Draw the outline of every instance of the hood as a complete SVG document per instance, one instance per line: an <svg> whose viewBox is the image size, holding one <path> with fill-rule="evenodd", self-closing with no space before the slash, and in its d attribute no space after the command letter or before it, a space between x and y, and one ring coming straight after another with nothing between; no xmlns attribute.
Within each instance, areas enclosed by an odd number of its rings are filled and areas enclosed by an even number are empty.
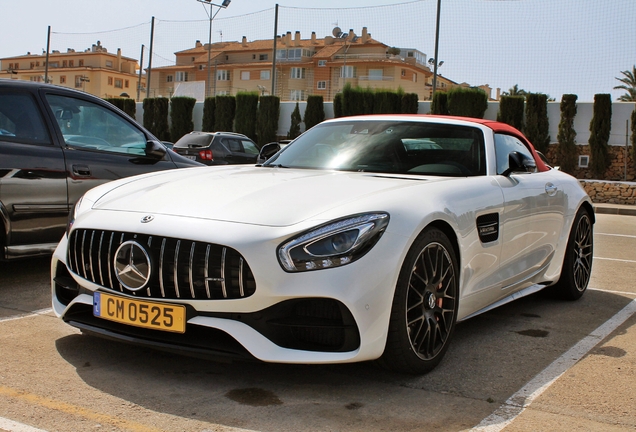
<svg viewBox="0 0 636 432"><path fill-rule="evenodd" d="M363 198L382 194L391 190L419 186L424 182L435 182L443 179L432 179L400 177L369 173L360 173L243 166L211 167L169 171L156 175L134 178L106 192L94 204L92 208L102 210L137 212L145 214L159 214L272 226L286 226L301 222L331 209ZM381 208L360 210L382 210Z"/></svg>

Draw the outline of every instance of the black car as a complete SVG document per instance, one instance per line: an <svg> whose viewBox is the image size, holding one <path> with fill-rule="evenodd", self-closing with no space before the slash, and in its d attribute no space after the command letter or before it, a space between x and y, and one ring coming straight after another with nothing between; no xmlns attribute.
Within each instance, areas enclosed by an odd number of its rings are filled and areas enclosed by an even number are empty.
<svg viewBox="0 0 636 432"><path fill-rule="evenodd" d="M171 150L185 157L202 163L206 165L247 164L256 164L259 151L258 147L251 139L244 135L230 132L201 132L195 131L185 135L176 142Z"/></svg>
<svg viewBox="0 0 636 432"><path fill-rule="evenodd" d="M69 213L75 202L89 189L107 181L147 172L201 165L167 150L163 144L126 114L103 100L89 94L62 87L19 80L0 79L0 259L11 259L52 253L64 233Z"/></svg>

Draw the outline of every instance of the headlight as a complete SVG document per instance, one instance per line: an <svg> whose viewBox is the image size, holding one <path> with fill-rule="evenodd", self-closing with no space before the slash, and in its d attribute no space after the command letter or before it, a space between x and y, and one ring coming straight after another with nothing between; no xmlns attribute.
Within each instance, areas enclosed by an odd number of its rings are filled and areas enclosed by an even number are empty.
<svg viewBox="0 0 636 432"><path fill-rule="evenodd" d="M69 213L69 214L66 232L68 236L72 227L79 212L83 198L83 196L77 200L77 201Z"/></svg>
<svg viewBox="0 0 636 432"><path fill-rule="evenodd" d="M281 245L278 250L279 261L284 270L291 272L307 271L342 266L355 261L363 256L375 245L382 235L389 221L389 215L385 213L370 213L366 214L355 215L327 223L297 236Z"/></svg>

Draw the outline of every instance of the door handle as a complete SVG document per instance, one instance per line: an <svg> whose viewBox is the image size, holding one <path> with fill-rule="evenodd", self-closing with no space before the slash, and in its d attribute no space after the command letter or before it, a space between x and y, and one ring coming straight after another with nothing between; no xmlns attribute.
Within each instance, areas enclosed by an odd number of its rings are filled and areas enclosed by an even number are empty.
<svg viewBox="0 0 636 432"><path fill-rule="evenodd" d="M89 177L91 176L91 172L89 166L85 165L74 165L76 164L72 165L72 171L75 176L80 177Z"/></svg>
<svg viewBox="0 0 636 432"><path fill-rule="evenodd" d="M545 190L548 195L551 196L555 196L557 192L558 188L554 184L550 183L547 183L545 186Z"/></svg>

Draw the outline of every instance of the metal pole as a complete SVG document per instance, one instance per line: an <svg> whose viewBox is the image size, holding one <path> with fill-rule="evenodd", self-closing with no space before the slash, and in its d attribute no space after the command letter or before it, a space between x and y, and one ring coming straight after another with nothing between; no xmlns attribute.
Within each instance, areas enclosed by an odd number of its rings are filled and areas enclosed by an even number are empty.
<svg viewBox="0 0 636 432"><path fill-rule="evenodd" d="M437 76L437 72L439 60L438 53L439 38L440 18L441 0L438 0L437 5L436 33L435 40L434 68L433 83L433 87L432 98L434 95L436 90Z"/></svg>
<svg viewBox="0 0 636 432"><path fill-rule="evenodd" d="M277 47L278 25L278 16L279 6L277 3L275 6L275 19L274 26L273 49L272 73L272 78L271 95L273 96L275 95L276 77L276 61Z"/></svg>
<svg viewBox="0 0 636 432"><path fill-rule="evenodd" d="M51 26L48 26L47 37L46 61L45 66L45 83L48 83L48 74L49 60L50 44L50 40Z"/></svg>
<svg viewBox="0 0 636 432"><path fill-rule="evenodd" d="M142 43L141 47L140 60L139 66L140 65L139 75L138 79L137 94L137 102L140 100L141 82L142 77L143 63L144 46Z"/></svg>
<svg viewBox="0 0 636 432"><path fill-rule="evenodd" d="M211 69L210 71L211 55L211 45L212 23L213 17L212 13L214 5L210 4L210 8L209 17L210 17L209 24L209 32L208 47L207 66L207 70L206 91L205 96L206 98L210 96L210 75Z"/></svg>
<svg viewBox="0 0 636 432"><path fill-rule="evenodd" d="M153 15L151 22L151 29L150 44L149 53L148 66L147 77L146 94L147 99L150 93L151 79L152 59L153 50L154 34L154 26L155 18Z"/></svg>
<svg viewBox="0 0 636 432"><path fill-rule="evenodd" d="M628 140L629 134L629 119L626 119L626 126L625 145L624 166L624 181L627 181L627 162L628 156L629 150L628 152L629 138Z"/></svg>

